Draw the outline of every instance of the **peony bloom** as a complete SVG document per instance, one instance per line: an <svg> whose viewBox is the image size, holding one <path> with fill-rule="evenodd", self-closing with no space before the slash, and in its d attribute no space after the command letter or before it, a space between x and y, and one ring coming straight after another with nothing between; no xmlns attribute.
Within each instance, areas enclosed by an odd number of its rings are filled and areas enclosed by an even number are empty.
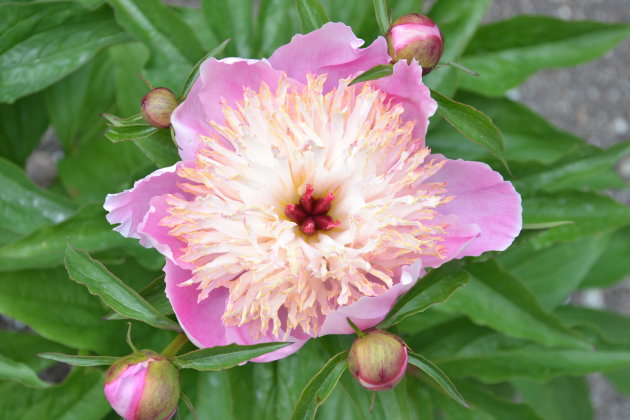
<svg viewBox="0 0 630 420"><path fill-rule="evenodd" d="M417 63L397 62L390 77L349 86L351 79L374 66L391 62L384 37L365 49L348 26L330 22L317 31L295 37L266 60L212 59L205 61L188 97L174 112L171 119L182 160L174 166L157 171L136 183L132 189L106 197L108 219L123 236L138 238L145 247L153 247L166 256L166 292L181 325L192 342L201 347L287 340L296 343L255 360L271 361L295 352L311 336L353 333L345 318L350 317L362 330L374 326L383 319L397 298L411 288L427 267L436 267L451 259L507 248L521 229L520 197L509 183L483 163L449 160L440 155L431 155L424 141L429 118L437 108L422 80L422 69Z"/></svg>
<svg viewBox="0 0 630 420"><path fill-rule="evenodd" d="M144 350L139 353L130 355L120 359L109 368L106 377L104 389L105 396L114 410L125 420L168 420L173 416L176 410L180 395L179 373L175 367L163 356L149 350Z"/></svg>

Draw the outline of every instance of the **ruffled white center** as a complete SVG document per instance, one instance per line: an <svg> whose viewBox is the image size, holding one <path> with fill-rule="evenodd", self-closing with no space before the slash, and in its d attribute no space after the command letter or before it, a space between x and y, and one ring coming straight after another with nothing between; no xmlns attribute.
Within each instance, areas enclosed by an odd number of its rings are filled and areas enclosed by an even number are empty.
<svg viewBox="0 0 630 420"><path fill-rule="evenodd" d="M441 163L426 160L429 150L417 147L421 140L412 138L413 123L401 120L402 106L389 104L384 94L368 84L348 86L349 80L341 80L337 88L325 94L322 89L326 76L309 76L306 86L298 86L286 78L281 78L274 92L264 83L258 92L247 90L236 109L224 104L225 124L213 126L234 148L225 148L212 138L207 138L193 165L180 168L177 173L191 182L180 186L197 197L191 202L175 196L168 197L170 216L161 222L187 245L180 260L193 266L193 278L179 286L198 288L200 302L218 287L230 289L222 322L228 325L251 325L253 335L271 333L277 337L293 333L315 335L327 314L364 296L379 296L398 281L401 267L417 260L424 255L439 255L443 227L432 221L435 207L449 200L440 184L422 182L440 169ZM298 203L308 185L313 185L315 197L333 193L335 198L328 213L340 226L308 236L283 213L287 204Z"/></svg>

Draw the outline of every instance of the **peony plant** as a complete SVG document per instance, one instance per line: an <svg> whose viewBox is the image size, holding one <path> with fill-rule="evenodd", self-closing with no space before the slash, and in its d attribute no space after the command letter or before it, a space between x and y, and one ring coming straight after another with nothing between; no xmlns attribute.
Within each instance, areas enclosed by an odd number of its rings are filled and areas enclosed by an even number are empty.
<svg viewBox="0 0 630 420"><path fill-rule="evenodd" d="M611 286L630 273L626 257L630 209L602 192L625 186L614 167L630 150L628 141L604 150L556 128L515 100L514 89L539 70L582 63L605 53L630 34L628 25L527 16L486 24L481 21L491 2L440 0L423 9L421 2L348 0L200 1L200 9L167 5L157 0L4 2L0 12L0 176L5 182L0 197L0 310L0 412L11 418L154 419L187 418L280 419L505 418L505 413L527 419L592 418L586 374L601 372L623 393L630 364L629 319L623 315L582 305L578 290ZM57 176L46 189L34 184L31 154L49 125L54 141Z"/></svg>

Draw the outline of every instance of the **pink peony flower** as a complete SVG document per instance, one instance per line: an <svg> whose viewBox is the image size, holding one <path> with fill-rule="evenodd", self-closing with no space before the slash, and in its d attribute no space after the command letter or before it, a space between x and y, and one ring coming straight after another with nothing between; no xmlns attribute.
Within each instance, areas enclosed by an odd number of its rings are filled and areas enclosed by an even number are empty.
<svg viewBox="0 0 630 420"><path fill-rule="evenodd" d="M385 39L381 37L365 49L348 26L330 22L317 31L295 37L266 60L231 58L205 61L187 99L173 112L172 121L182 160L174 166L157 171L136 183L132 189L106 197L108 219L123 236L139 238L143 246L153 247L166 256L166 292L179 321L191 341L200 347L287 340L295 344L255 360L271 361L293 353L313 336L353 333L346 320L348 316L363 330L382 321L397 298L411 288L427 267L436 267L452 259L506 249L521 230L521 200L511 184L483 163L449 160L440 155L431 155L424 142L428 119L437 108L422 80L422 69L417 63L397 62L390 77L349 86L349 82L360 73L390 60Z"/></svg>
<svg viewBox="0 0 630 420"><path fill-rule="evenodd" d="M114 410L125 420L168 420L173 416L176 410L180 395L179 375L177 369L163 356L149 350L144 350L139 353L130 355L120 359L109 368L106 377L104 389L105 396Z"/></svg>

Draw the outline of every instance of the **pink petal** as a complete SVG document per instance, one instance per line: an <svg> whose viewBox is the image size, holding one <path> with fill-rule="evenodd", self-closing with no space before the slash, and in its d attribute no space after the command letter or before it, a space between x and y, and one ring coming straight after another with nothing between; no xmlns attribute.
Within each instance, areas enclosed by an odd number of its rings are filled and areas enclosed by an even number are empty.
<svg viewBox="0 0 630 420"><path fill-rule="evenodd" d="M106 398L114 410L121 416L126 419L130 419L134 418L143 393L147 371L148 362L144 362L128 366L115 380L105 384L104 390Z"/></svg>
<svg viewBox="0 0 630 420"><path fill-rule="evenodd" d="M221 318L225 309L225 304L228 294L227 289L216 289L204 300L197 303L199 293L195 285L185 286L179 286L179 284L188 280L192 277L192 271L180 268L168 258L164 267L166 287L166 294L174 310L180 324L192 343L201 348L209 347L226 344L225 331Z"/></svg>
<svg viewBox="0 0 630 420"><path fill-rule="evenodd" d="M213 121L219 124L224 122L222 107L223 99L229 106L234 106L243 96L244 88L250 88L258 92L262 82L267 83L273 91L277 86L277 82L283 72L274 69L265 61L239 59L234 58L219 60L212 58L203 63L200 70L200 75L195 82L186 100L176 108L171 117L171 122L176 134L177 143L181 149L180 155L184 161L194 159L195 153L200 145L202 136L214 138L224 146L231 147L227 141L217 134L209 123Z"/></svg>
<svg viewBox="0 0 630 420"><path fill-rule="evenodd" d="M422 273L422 265L419 261L411 265L403 267L401 276L397 283L381 295L372 297L365 296L350 305L338 309L329 314L323 324L320 331L320 336L331 334L350 334L354 332L347 322L346 318L350 318L360 329L364 330L375 326L383 320L399 297L413 287Z"/></svg>
<svg viewBox="0 0 630 420"><path fill-rule="evenodd" d="M437 208L440 214L450 218L451 223L446 232L452 236L442 243L447 249L446 260L453 258L462 258L466 256L478 256L487 251L503 251L509 246L520 232L522 225L522 217L521 198L510 182L504 181L501 175L484 163L460 160L448 160L439 172L425 182L446 182L447 195L453 195L454 199L448 203ZM441 155L430 155L432 159L447 160ZM435 266L434 262L429 264L425 258L425 264Z"/></svg>
<svg viewBox="0 0 630 420"><path fill-rule="evenodd" d="M402 103L405 112L401 115L404 121L415 121L415 126L413 132L414 138L419 138L423 141L417 144L419 148L423 145L430 117L437 111L437 103L431 98L430 91L422 82L422 69L415 60L410 65L405 61L400 61L395 64L393 74L390 76L375 80L372 82L375 87L387 93L393 104Z"/></svg>
<svg viewBox="0 0 630 420"><path fill-rule="evenodd" d="M112 224L121 224L113 229L126 237L141 239L140 243L147 248L154 245L144 232L139 231L139 226L143 221L150 207L150 202L153 197L169 194L181 193L177 186L178 182L186 181L176 175L176 169L182 163L158 170L136 182L132 188L117 194L108 194L103 207L108 211L107 220Z"/></svg>
<svg viewBox="0 0 630 420"><path fill-rule="evenodd" d="M184 331L192 343L201 348L227 345L233 343L244 345L249 345L266 342L284 341L271 336L262 336L255 339L249 332L248 324L238 327L226 327L221 320L223 314L228 293L227 289L214 289L206 299L197 303L199 293L195 285L185 286L179 286L179 284L191 278L191 272L180 267L168 259L165 268L166 294ZM297 351L308 340L304 339L299 340L289 336L287 340L295 343L279 350L264 355L252 360L258 362L266 362L283 358Z"/></svg>
<svg viewBox="0 0 630 420"><path fill-rule="evenodd" d="M325 93L337 85L339 79L350 77L358 72L365 71L379 64L387 64L390 60L385 39L381 37L377 38L369 47L362 49L358 48L365 42L355 36L351 28L341 23L327 23L319 29L304 35L300 34L294 36L290 43L279 48L270 56L269 61L274 68L284 71L292 78L306 84L306 74L311 73L317 75L327 73L328 77L324 89Z"/></svg>
<svg viewBox="0 0 630 420"><path fill-rule="evenodd" d="M138 226L137 230L146 239L148 243L168 259L175 261L183 254L186 244L177 237L169 235L171 228L163 226L160 224L163 219L169 216L168 210L169 206L165 196L156 196L151 199L149 203L149 207L142 221ZM192 265L180 263L183 268L192 268ZM184 194L177 194L181 196Z"/></svg>

